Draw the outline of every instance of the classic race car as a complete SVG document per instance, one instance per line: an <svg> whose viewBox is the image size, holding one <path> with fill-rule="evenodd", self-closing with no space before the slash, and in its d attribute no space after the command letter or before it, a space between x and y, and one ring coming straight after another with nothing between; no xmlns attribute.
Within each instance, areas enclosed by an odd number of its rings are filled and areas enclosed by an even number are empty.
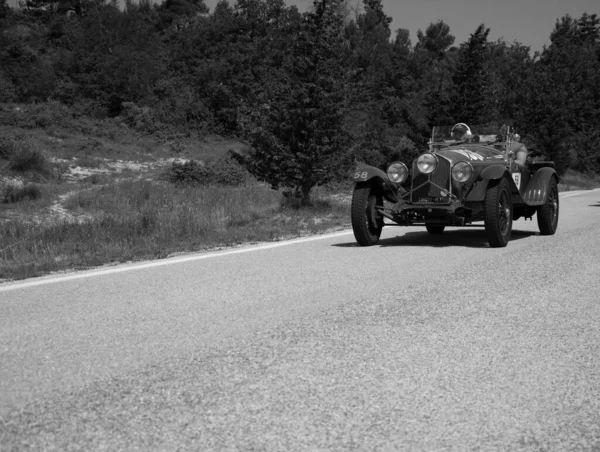
<svg viewBox="0 0 600 452"><path fill-rule="evenodd" d="M368 246L378 243L383 226L398 226L423 225L430 234L442 234L446 226L464 226L483 220L490 247L505 247L510 240L513 220L532 217L536 213L540 234L553 235L557 228L559 213L558 176L551 161L534 161L530 155L525 157L526 148L519 141L519 137L508 127L470 127L462 122L453 126L437 126L433 128L428 152L423 153L408 166L401 162L391 162L386 171L360 163L352 178L355 182L351 208L351 219L354 235L359 245Z"/></svg>

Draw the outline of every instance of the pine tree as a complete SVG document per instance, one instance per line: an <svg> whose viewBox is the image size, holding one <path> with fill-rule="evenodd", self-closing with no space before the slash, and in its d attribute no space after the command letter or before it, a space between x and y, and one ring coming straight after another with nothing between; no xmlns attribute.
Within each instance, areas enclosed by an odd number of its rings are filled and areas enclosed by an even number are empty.
<svg viewBox="0 0 600 452"><path fill-rule="evenodd" d="M7 0L0 0L0 20L5 19L8 15L10 12L10 8L8 5Z"/></svg>
<svg viewBox="0 0 600 452"><path fill-rule="evenodd" d="M460 46L456 70L453 78L455 89L452 102L454 121L482 124L490 120L490 113L486 106L485 91L489 82L488 75L485 69L485 62L488 56L488 44L487 40L490 30L482 24L470 36L469 40Z"/></svg>
<svg viewBox="0 0 600 452"><path fill-rule="evenodd" d="M305 14L289 54L279 70L273 70L269 81L258 94L254 103L246 106L243 127L254 151L250 156L234 155L236 159L245 165L258 179L270 183L273 188L290 188L303 204L309 204L312 187L326 183L337 175L342 152L340 128L348 98L349 71L346 66L348 51L347 41L344 36L344 23L340 7L341 0L316 0L312 11Z"/></svg>
<svg viewBox="0 0 600 452"><path fill-rule="evenodd" d="M434 58L439 59L443 59L447 50L451 47L455 40L454 36L450 34L450 27L443 21L441 20L436 23L430 23L424 34L419 28L417 34L418 42L416 48L418 50L424 50L431 53Z"/></svg>
<svg viewBox="0 0 600 452"><path fill-rule="evenodd" d="M522 123L537 147L556 163L559 173L572 166L581 171L590 172L600 171L599 131L600 117L600 22L596 16L584 14L580 19L576 20L567 15L556 22L555 30L551 34L551 45L543 50L523 90L523 108L519 110Z"/></svg>
<svg viewBox="0 0 600 452"><path fill-rule="evenodd" d="M429 127L435 125L444 124L452 122L452 97L454 93L454 83L452 79L456 57L456 48L451 47L456 38L450 33L450 28L444 21L429 24L424 34L420 29L417 33L418 41L415 47L414 57L411 62L414 77L417 82L419 97L423 99L422 103L426 113L426 119Z"/></svg>

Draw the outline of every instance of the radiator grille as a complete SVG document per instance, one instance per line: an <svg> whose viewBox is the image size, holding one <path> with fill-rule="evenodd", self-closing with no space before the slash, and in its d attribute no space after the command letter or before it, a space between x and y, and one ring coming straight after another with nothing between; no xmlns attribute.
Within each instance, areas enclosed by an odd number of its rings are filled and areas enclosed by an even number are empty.
<svg viewBox="0 0 600 452"><path fill-rule="evenodd" d="M442 196L439 186L451 193L450 178L450 162L444 158L438 155L438 166L432 174L427 175L420 173L417 167L416 160L413 163L413 169L412 174L414 175L412 185L411 201L416 203L420 202L427 203L445 203L449 202L448 196Z"/></svg>

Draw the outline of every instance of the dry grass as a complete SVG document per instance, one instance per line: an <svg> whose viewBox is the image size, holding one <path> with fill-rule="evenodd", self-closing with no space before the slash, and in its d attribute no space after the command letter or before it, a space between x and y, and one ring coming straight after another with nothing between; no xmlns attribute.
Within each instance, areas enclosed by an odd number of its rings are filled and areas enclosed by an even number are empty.
<svg viewBox="0 0 600 452"><path fill-rule="evenodd" d="M135 181L124 181L73 193L63 203L68 215L51 222L33 222L22 220L6 220L0 232L0 279L17 279L41 275L52 271L90 267L115 262L166 257L171 254L251 242L270 241L328 230L344 224L348 217L347 206L321 200L312 207L298 210L282 207L281 194L255 183L239 187L178 188L165 182Z"/></svg>

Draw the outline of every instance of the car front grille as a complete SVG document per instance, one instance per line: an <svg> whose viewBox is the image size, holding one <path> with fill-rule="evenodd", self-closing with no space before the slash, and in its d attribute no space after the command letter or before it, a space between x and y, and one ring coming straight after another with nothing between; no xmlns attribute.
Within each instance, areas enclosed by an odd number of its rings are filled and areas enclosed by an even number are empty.
<svg viewBox="0 0 600 452"><path fill-rule="evenodd" d="M446 192L451 193L450 167L450 162L444 157L437 155L438 162L438 166L434 172L428 175L420 173L417 167L416 160L414 161L412 170L413 178L412 183L411 202L418 203L446 203L450 202L448 195L442 196L441 190L444 189Z"/></svg>

